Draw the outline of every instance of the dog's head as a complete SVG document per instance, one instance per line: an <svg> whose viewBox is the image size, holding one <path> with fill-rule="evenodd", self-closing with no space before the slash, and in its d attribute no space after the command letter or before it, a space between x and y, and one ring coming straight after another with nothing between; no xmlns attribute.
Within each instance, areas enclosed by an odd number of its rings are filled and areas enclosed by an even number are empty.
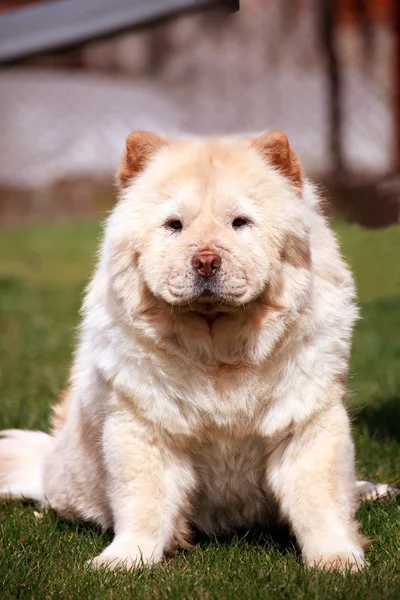
<svg viewBox="0 0 400 600"><path fill-rule="evenodd" d="M289 244L293 255L293 239L300 245L300 253L308 243L301 198L303 183L302 168L284 133L270 133L251 139L229 140L172 140L144 132L136 132L129 136L118 174L121 191L121 199L110 218L106 238L106 251L113 280L120 293L136 295L138 287L145 287L152 297L179 309L204 313L231 311L259 298L268 286L277 285L282 265L282 256Z"/></svg>

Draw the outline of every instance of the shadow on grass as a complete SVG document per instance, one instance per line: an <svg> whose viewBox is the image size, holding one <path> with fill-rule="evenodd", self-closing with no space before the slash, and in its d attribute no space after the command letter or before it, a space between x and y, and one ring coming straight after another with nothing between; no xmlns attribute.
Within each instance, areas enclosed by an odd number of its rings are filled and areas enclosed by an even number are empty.
<svg viewBox="0 0 400 600"><path fill-rule="evenodd" d="M378 405L369 405L358 410L354 416L354 423L359 426L367 429L369 435L373 438L385 441L400 441L400 397L396 396Z"/></svg>
<svg viewBox="0 0 400 600"><path fill-rule="evenodd" d="M196 529L193 530L192 544L205 548L216 542L219 545L230 545L235 539L245 543L250 546L261 546L267 549L273 548L279 551L283 555L295 551L298 556L300 556L294 537L290 535L289 529L284 526L273 526L268 528L256 527L249 529L240 529L228 534L223 534L208 536Z"/></svg>
<svg viewBox="0 0 400 600"><path fill-rule="evenodd" d="M23 290L24 286L22 282L16 277L6 276L2 276L4 277L0 277L0 289L2 293L10 292L19 291Z"/></svg>

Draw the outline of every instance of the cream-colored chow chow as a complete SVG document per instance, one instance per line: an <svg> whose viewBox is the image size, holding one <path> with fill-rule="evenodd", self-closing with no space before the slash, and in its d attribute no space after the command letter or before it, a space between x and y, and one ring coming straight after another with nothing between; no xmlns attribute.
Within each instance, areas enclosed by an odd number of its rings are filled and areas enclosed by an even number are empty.
<svg viewBox="0 0 400 600"><path fill-rule="evenodd" d="M355 519L356 495L353 450L347 413L343 403L352 329L357 314L352 276L339 255L337 244L318 208L317 192L303 176L300 163L283 133L269 133L254 139L171 140L140 131L130 135L119 172L120 199L107 222L98 264L83 305L83 319L68 391L56 410L53 433L8 431L0 443L0 487L3 495L32 498L47 503L65 518L88 520L115 531L114 541L90 564L116 566L159 562L166 553L187 544L191 524L208 533L285 521L292 529L307 565L361 568L364 564L363 542Z"/></svg>

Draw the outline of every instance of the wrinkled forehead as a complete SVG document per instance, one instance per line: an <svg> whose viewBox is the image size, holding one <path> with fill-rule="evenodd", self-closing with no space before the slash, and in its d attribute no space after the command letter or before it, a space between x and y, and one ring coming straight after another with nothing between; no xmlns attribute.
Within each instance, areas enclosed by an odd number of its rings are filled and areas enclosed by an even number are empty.
<svg viewBox="0 0 400 600"><path fill-rule="evenodd" d="M152 160L138 182L137 191L145 202L146 212L160 211L175 212L178 216L184 211L186 215L196 216L203 211L216 214L231 210L245 210L260 213L265 207L265 202L279 192L282 186L281 179L272 168L268 167L262 159L244 143L226 144L214 142L204 143L176 142L163 150Z"/></svg>

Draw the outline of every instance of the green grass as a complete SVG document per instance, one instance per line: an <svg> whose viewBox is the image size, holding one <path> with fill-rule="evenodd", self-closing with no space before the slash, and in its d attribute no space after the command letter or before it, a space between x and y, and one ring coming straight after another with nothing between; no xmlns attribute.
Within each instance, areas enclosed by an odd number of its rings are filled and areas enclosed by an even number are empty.
<svg viewBox="0 0 400 600"><path fill-rule="evenodd" d="M300 563L292 540L280 532L238 535L231 540L201 540L193 551L152 569L140 569L130 574L86 571L83 565L85 560L97 554L110 539L110 533L101 533L89 526L69 524L49 512L37 518L35 505L9 504L0 506L0 598L89 598L114 600L123 598L224 599L270 598L275 599L400 599L400 512L396 500L385 503L367 503L359 511L363 532L373 540L368 556L372 566L359 575L343 575L306 570ZM66 381L82 292L93 264L100 227L91 224L56 225L5 231L0 234L0 427L47 428L48 408ZM400 477L400 228L370 231L340 223L337 227L344 253L353 267L360 292L362 316L356 331L349 382L359 476L395 483Z"/></svg>

